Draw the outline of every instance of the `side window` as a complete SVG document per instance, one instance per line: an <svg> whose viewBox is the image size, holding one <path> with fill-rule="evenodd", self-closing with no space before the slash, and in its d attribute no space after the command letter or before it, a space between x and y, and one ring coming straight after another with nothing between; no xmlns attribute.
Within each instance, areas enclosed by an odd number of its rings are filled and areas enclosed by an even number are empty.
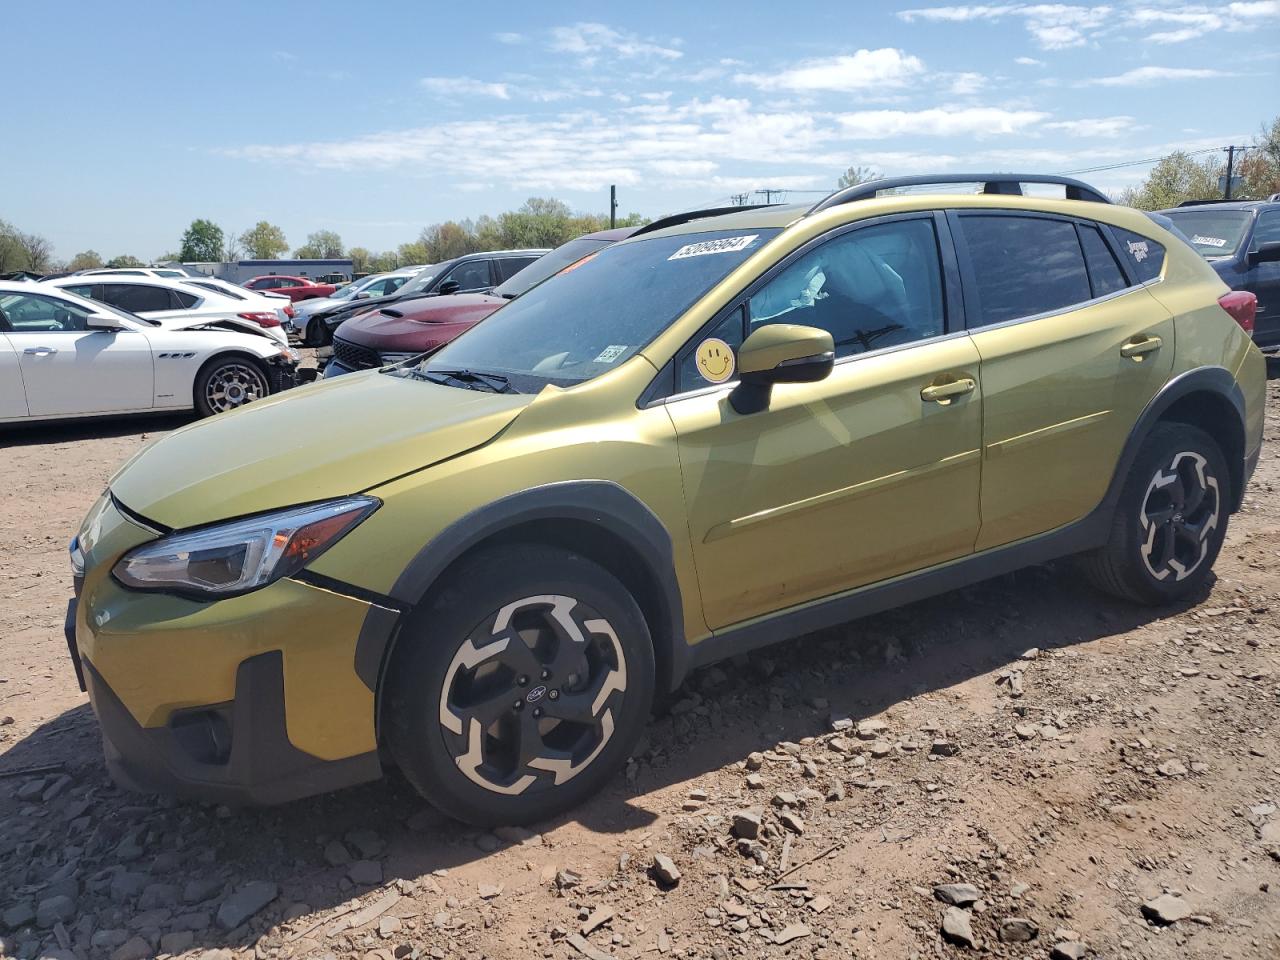
<svg viewBox="0 0 1280 960"><path fill-rule="evenodd" d="M1280 242L1280 210L1269 210L1261 213L1250 245L1250 251L1257 251L1263 243Z"/></svg>
<svg viewBox="0 0 1280 960"><path fill-rule="evenodd" d="M13 333L43 333L84 332L88 330L86 319L89 311L67 301L41 295L0 293L0 313Z"/></svg>
<svg viewBox="0 0 1280 960"><path fill-rule="evenodd" d="M169 291L172 302L172 309L177 309L190 308L195 306L199 298L189 293L178 291Z"/></svg>
<svg viewBox="0 0 1280 960"><path fill-rule="evenodd" d="M172 308L168 289L139 284L105 284L103 298L105 302L132 313L139 313L168 310Z"/></svg>
<svg viewBox="0 0 1280 960"><path fill-rule="evenodd" d="M709 339L719 339L730 347L735 355L744 340L744 309L740 306L705 336L700 336L686 351L677 368L676 392L680 393L707 387L717 382L708 378L699 370L696 359L697 347Z"/></svg>
<svg viewBox="0 0 1280 960"><path fill-rule="evenodd" d="M93 299L94 288L94 284L80 284L78 285L62 287L64 290L86 298Z"/></svg>
<svg viewBox="0 0 1280 960"><path fill-rule="evenodd" d="M1165 248L1159 243L1147 237L1113 226L1112 231L1120 243L1122 255L1126 260L1132 273L1141 283L1156 279L1162 274L1165 255Z"/></svg>
<svg viewBox="0 0 1280 960"><path fill-rule="evenodd" d="M472 260L460 264L446 277L444 281L458 281L461 291L480 289L491 285L489 260Z"/></svg>
<svg viewBox="0 0 1280 960"><path fill-rule="evenodd" d="M408 281L409 277L394 277L387 279L384 283L384 296L396 291Z"/></svg>
<svg viewBox="0 0 1280 960"><path fill-rule="evenodd" d="M1091 299L1092 295L1083 255L1074 224L1068 221L1018 216L962 215L959 220L975 277L980 316L969 318L969 326L981 326L1051 312Z"/></svg>
<svg viewBox="0 0 1280 960"><path fill-rule="evenodd" d="M1080 240L1085 256L1094 297L1102 297L1126 288L1128 284L1114 256L1097 228L1078 223Z"/></svg>
<svg viewBox="0 0 1280 960"><path fill-rule="evenodd" d="M503 283L539 258L517 257L500 258L494 261L498 276L498 282Z"/></svg>
<svg viewBox="0 0 1280 960"><path fill-rule="evenodd" d="M945 331L942 279L937 240L932 219L919 218L864 227L835 238L797 259L751 298L749 305L750 326L752 330L769 323L791 323L815 326L828 330L834 338L837 358L939 336Z"/></svg>

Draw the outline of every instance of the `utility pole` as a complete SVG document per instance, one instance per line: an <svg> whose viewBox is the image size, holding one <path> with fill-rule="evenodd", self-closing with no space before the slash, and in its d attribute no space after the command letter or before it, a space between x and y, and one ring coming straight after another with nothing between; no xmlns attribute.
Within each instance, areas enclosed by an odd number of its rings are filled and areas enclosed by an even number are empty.
<svg viewBox="0 0 1280 960"><path fill-rule="evenodd" d="M749 194L744 192L744 193L735 194L730 197L734 205L742 206L746 205Z"/></svg>
<svg viewBox="0 0 1280 960"><path fill-rule="evenodd" d="M1222 149L1228 154L1225 180L1224 185L1224 200L1232 200L1233 185L1232 182L1234 163L1234 154L1238 151L1242 153L1251 148L1247 146L1230 145Z"/></svg>
<svg viewBox="0 0 1280 960"><path fill-rule="evenodd" d="M617 190L616 185L611 185L610 190L610 228L616 228L617 196Z"/></svg>
<svg viewBox="0 0 1280 960"><path fill-rule="evenodd" d="M768 204L772 202L772 195L777 194L782 195L785 191L777 188L765 188L754 191L758 194L763 194L765 198L765 203Z"/></svg>

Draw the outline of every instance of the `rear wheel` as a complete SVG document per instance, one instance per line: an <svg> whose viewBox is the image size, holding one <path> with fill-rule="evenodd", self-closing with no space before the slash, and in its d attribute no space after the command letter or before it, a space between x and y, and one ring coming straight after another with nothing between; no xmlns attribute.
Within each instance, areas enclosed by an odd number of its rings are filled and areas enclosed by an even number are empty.
<svg viewBox="0 0 1280 960"><path fill-rule="evenodd" d="M417 790L450 816L479 825L518 824L541 820L566 811L596 792L623 765L649 717L654 681L653 651L646 623L633 597L617 579L595 563L568 551L532 544L494 548L467 561L434 593L400 638L387 675L386 729L392 754Z"/></svg>
<svg viewBox="0 0 1280 960"><path fill-rule="evenodd" d="M1141 447L1117 507L1108 544L1083 558L1090 578L1100 588L1119 597L1149 604L1164 604L1197 592L1207 580L1225 537L1229 513L1230 476L1222 452L1208 433L1188 425L1167 422L1156 427Z"/></svg>
<svg viewBox="0 0 1280 960"><path fill-rule="evenodd" d="M227 411L270 395L270 384L266 372L258 362L247 357L231 356L215 358L207 363L197 374L194 390L194 404L200 415L207 416Z"/></svg>

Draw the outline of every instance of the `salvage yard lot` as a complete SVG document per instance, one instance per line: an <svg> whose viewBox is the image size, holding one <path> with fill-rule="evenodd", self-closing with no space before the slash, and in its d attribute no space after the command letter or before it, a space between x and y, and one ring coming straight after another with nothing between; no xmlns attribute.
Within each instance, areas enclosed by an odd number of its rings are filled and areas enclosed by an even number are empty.
<svg viewBox="0 0 1280 960"><path fill-rule="evenodd" d="M478 832L441 821L394 772L379 783L274 809L235 810L123 793L105 778L95 721L74 680L61 630L70 578L65 545L113 470L148 440L186 421L171 419L41 428L0 436L0 956L139 957L224 950L219 956L529 957L857 957L963 956L980 948L998 957L1047 957L1056 945L1082 941L1100 957L1276 958L1280 952L1280 380L1270 381L1264 457L1222 551L1212 592L1192 604L1152 612L1095 594L1064 563L1032 569L698 672L651 727L623 776L574 814L533 831Z"/></svg>

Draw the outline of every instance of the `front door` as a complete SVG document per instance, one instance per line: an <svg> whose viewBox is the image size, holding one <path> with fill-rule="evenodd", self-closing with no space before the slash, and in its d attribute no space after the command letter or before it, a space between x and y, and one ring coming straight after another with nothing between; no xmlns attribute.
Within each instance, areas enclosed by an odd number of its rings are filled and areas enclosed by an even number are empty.
<svg viewBox="0 0 1280 960"><path fill-rule="evenodd" d="M26 417L28 413L25 396L25 390L19 362L19 355L4 332L7 328L4 320L0 317L0 420L6 420Z"/></svg>
<svg viewBox="0 0 1280 960"><path fill-rule="evenodd" d="M83 415L147 410L153 406L153 376L151 347L145 335L137 329L90 330L85 321L90 312L78 304L49 295L23 292L0 294L0 304L11 330L6 335L18 356L31 417Z"/></svg>
<svg viewBox="0 0 1280 960"><path fill-rule="evenodd" d="M1174 330L1171 314L1139 283L1140 277L1123 271L1104 232L1090 222L1023 212L967 211L950 214L965 281L966 315L981 362L984 396L982 525L976 548L983 550L1054 529L1089 514L1105 493L1132 425L1167 378L1173 362ZM1160 244L1135 238L1143 271L1159 273Z"/></svg>
<svg viewBox="0 0 1280 960"><path fill-rule="evenodd" d="M677 433L690 531L708 626L715 629L969 554L978 529L982 399L978 381L978 354L965 332L949 330L934 218L927 214L864 224L806 248L776 268L754 292L679 357L677 394L666 403ZM768 409L745 416L734 411L727 398L733 384L720 367L699 373L697 348L718 361L750 330L774 322L805 324L830 330L838 351L833 373L823 382L776 386Z"/></svg>

